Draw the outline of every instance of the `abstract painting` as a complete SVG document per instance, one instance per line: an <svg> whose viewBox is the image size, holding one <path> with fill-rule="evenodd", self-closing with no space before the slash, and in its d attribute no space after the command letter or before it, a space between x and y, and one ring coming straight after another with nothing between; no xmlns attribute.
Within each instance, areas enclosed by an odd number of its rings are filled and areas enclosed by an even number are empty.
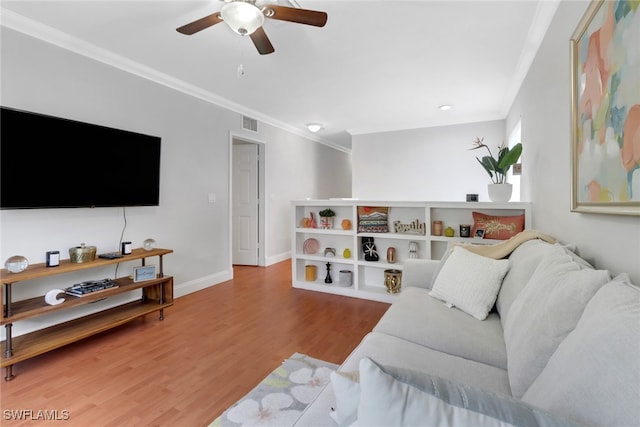
<svg viewBox="0 0 640 427"><path fill-rule="evenodd" d="M572 211L581 212L632 215L640 215L640 0L622 0L610 1L594 0L590 4L571 39L572 127Z"/></svg>

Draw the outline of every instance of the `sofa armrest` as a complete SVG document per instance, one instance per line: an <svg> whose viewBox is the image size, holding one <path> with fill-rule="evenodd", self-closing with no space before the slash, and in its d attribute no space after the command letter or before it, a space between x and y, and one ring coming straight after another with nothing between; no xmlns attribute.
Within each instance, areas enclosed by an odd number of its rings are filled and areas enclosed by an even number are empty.
<svg viewBox="0 0 640 427"><path fill-rule="evenodd" d="M432 280L434 273L438 268L440 261L436 260L416 259L407 259L403 265L402 284L403 287L418 287L427 289L431 289L432 284Z"/></svg>

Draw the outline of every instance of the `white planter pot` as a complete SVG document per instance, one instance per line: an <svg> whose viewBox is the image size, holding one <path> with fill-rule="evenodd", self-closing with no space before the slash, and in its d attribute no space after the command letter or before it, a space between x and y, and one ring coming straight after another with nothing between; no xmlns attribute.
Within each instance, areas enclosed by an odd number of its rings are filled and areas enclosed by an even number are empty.
<svg viewBox="0 0 640 427"><path fill-rule="evenodd" d="M491 201L496 202L507 202L511 199L512 193L512 184L488 184L488 194Z"/></svg>

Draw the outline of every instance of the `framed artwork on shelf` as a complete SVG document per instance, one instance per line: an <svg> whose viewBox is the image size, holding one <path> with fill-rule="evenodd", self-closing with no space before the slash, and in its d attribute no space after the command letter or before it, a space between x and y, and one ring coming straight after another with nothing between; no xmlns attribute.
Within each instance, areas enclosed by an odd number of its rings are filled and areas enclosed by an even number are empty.
<svg viewBox="0 0 640 427"><path fill-rule="evenodd" d="M148 280L156 279L156 269L155 265L146 265L148 266L134 267L133 270L133 282L140 282Z"/></svg>
<svg viewBox="0 0 640 427"><path fill-rule="evenodd" d="M640 78L640 60L640 43L636 42L640 30L640 10L627 1L614 1L592 0L570 40L571 60L571 112L572 120L571 157L572 178L571 197L571 210L577 212L628 215L640 215Z"/></svg>

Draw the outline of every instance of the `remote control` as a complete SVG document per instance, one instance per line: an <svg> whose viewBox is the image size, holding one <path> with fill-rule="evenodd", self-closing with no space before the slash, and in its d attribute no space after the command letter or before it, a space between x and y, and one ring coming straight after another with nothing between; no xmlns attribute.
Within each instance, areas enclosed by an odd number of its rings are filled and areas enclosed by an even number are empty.
<svg viewBox="0 0 640 427"><path fill-rule="evenodd" d="M117 252L113 252L111 253L107 253L101 254L100 253L99 258L109 259L113 259L122 258L123 256L121 253Z"/></svg>

